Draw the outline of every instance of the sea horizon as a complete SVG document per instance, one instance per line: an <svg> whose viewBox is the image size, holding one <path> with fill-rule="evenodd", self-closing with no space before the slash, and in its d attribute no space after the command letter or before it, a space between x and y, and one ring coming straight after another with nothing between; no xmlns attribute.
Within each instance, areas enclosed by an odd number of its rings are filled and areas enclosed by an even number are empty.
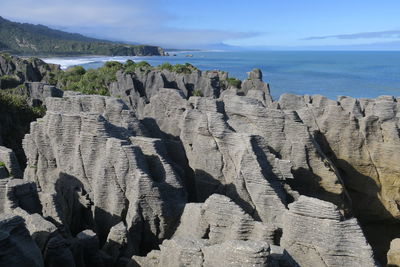
<svg viewBox="0 0 400 267"><path fill-rule="evenodd" d="M335 99L339 96L347 96L359 98L373 98L382 95L390 95L396 97L400 95L400 51L307 51L292 50L288 51L279 50L271 51L203 51L171 51L169 56L91 56L69 57L41 57L45 62L59 64L64 69L76 65L82 66L86 69L101 67L104 63L111 60L120 62L124 62L129 59L136 61L146 61L154 67L163 63L180 64L189 63L201 70L218 70L227 71L230 77L234 77L242 80L246 79L248 72L255 68L259 68L263 73L263 80L270 85L271 94L274 99L285 93L300 95L323 95L331 99Z"/></svg>

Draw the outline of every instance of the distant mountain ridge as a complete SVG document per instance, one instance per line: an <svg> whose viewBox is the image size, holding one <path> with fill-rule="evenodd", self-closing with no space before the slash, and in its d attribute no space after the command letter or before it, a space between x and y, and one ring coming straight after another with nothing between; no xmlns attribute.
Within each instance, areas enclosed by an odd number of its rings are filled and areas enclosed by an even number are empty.
<svg viewBox="0 0 400 267"><path fill-rule="evenodd" d="M53 29L43 25L35 25L27 23L19 23L10 21L0 16L0 51L5 51L13 54L26 55L57 55L61 56L78 55L98 55L121 56L139 56L162 55L166 54L161 47L146 45L133 45L114 42L87 37L76 33L70 33Z"/></svg>

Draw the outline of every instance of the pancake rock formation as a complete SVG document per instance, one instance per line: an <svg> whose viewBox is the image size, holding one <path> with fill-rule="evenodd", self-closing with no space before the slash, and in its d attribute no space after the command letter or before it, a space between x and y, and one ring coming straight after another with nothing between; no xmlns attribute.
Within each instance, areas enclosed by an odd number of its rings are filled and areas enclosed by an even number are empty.
<svg viewBox="0 0 400 267"><path fill-rule="evenodd" d="M62 91L46 84L38 69L36 78L21 71L24 84L19 93L28 97L29 104L47 107L45 116L33 122L23 141L26 164L19 163L12 149L0 146L0 266L98 266L102 267L151 266L375 266L399 263L399 209L398 162L400 155L398 103L396 98L383 96L376 99L355 99L341 96L337 101L320 96L283 95L276 102L271 97L268 84L263 83L261 70L254 69L243 83L228 83L228 74L220 71L176 73L161 68L129 73L117 72L115 80L108 87L111 96L83 95L77 92ZM2 73L23 68L28 62L1 64Z"/></svg>

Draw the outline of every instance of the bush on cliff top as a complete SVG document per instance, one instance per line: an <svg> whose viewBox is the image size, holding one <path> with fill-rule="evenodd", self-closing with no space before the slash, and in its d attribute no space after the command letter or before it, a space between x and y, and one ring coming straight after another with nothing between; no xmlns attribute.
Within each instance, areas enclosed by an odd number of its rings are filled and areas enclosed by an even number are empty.
<svg viewBox="0 0 400 267"><path fill-rule="evenodd" d="M136 63L135 62L131 60L127 60L124 66L124 72L130 74L132 74L136 72L137 71L141 71L141 72L150 70L152 68L150 64L148 62L144 61L143 61Z"/></svg>
<svg viewBox="0 0 400 267"><path fill-rule="evenodd" d="M241 82L242 84L241 80L238 80L240 79L229 77L231 78L227 78L228 85L232 86L236 88L241 88Z"/></svg>
<svg viewBox="0 0 400 267"><path fill-rule="evenodd" d="M90 69L86 71L83 67L79 66L75 66L70 68L65 71L58 74L57 80L57 84L61 89L66 90L70 90L77 91L81 92L85 94L92 94L109 95L108 87L112 82L116 81L116 72L124 69L124 65L122 63L114 61L110 61L103 64L105 65L97 69Z"/></svg>
<svg viewBox="0 0 400 267"><path fill-rule="evenodd" d="M179 73L190 74L194 71L198 69L189 63L173 65L169 63L164 63L158 66L158 68L162 70L167 70L171 72Z"/></svg>

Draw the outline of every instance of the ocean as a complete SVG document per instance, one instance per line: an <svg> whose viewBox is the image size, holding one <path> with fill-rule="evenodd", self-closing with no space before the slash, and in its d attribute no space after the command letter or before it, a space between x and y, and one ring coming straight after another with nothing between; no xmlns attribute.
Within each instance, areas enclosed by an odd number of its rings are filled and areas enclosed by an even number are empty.
<svg viewBox="0 0 400 267"><path fill-rule="evenodd" d="M271 94L275 100L283 93L289 93L301 95L307 94L311 95L320 94L335 100L337 96L349 96L361 98L371 98L384 95L400 96L400 51L266 51L236 52L214 52L193 51L189 52L170 52L171 56L165 57L156 56L150 57L81 57L59 58L42 58L46 62L59 64L64 68L74 65L80 65L87 69L101 67L106 61L113 60L124 62L128 59L136 61L146 61L154 66L167 62L173 64L189 62L201 70L221 70L228 71L230 77L235 77L244 80L247 76L247 72L255 68L261 69L263 73L263 80L270 84ZM189 54L194 56L187 58Z"/></svg>

